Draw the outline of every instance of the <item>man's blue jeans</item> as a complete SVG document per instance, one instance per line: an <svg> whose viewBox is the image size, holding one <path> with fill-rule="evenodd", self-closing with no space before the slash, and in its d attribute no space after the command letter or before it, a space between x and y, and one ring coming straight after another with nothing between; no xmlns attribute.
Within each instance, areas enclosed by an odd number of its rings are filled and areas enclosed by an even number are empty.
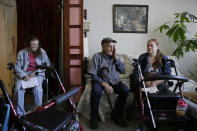
<svg viewBox="0 0 197 131"><path fill-rule="evenodd" d="M115 106L114 113L115 113L117 117L121 117L123 115L125 107L125 102L126 104L127 97L129 94L129 89L125 84L120 81L119 83L115 85L111 85L114 90L115 93L118 94L118 97L116 101ZM102 93L104 89L104 88L100 83L93 81L92 82L91 98L90 103L91 101L91 120L98 120L99 116L98 110L99 108L99 104Z"/></svg>

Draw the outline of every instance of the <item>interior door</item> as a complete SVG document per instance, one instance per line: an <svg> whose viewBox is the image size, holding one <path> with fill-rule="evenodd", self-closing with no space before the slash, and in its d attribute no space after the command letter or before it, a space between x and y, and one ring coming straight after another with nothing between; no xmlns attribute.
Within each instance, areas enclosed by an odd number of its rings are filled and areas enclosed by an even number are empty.
<svg viewBox="0 0 197 131"><path fill-rule="evenodd" d="M14 62L16 57L16 6L8 7L4 4L1 4L0 2L0 61L1 59L0 66L0 78L4 83L9 95L13 94L12 93L12 89L14 82L13 76L14 77L13 71L8 70L7 67L7 63L12 62ZM1 90L0 89L0 94L2 94Z"/></svg>

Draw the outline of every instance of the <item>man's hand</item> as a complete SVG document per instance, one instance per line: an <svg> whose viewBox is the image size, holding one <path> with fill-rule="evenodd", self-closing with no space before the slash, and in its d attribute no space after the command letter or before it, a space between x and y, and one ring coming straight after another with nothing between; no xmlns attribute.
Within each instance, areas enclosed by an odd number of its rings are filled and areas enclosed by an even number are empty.
<svg viewBox="0 0 197 131"><path fill-rule="evenodd" d="M114 45L113 54L113 58L117 61L118 60L118 56L117 55L115 46Z"/></svg>
<svg viewBox="0 0 197 131"><path fill-rule="evenodd" d="M101 84L106 90L108 95L109 94L113 94L114 92L113 88L109 85L107 85L109 84L105 82L101 82Z"/></svg>

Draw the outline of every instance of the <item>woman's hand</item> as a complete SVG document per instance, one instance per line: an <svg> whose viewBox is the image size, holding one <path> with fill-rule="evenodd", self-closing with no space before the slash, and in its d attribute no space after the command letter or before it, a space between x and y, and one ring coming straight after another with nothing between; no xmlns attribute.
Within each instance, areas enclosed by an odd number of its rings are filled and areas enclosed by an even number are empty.
<svg viewBox="0 0 197 131"><path fill-rule="evenodd" d="M106 90L108 95L109 94L113 94L114 92L113 88L107 83L105 82L101 82L101 84Z"/></svg>
<svg viewBox="0 0 197 131"><path fill-rule="evenodd" d="M28 75L23 78L24 81L27 81L31 78L36 76L35 73L32 73Z"/></svg>
<svg viewBox="0 0 197 131"><path fill-rule="evenodd" d="M31 78L36 76L34 72L30 74L29 75L30 79Z"/></svg>
<svg viewBox="0 0 197 131"><path fill-rule="evenodd" d="M145 84L145 85L147 88L152 87L154 82L150 81L146 81Z"/></svg>
<svg viewBox="0 0 197 131"><path fill-rule="evenodd" d="M30 79L29 75L25 76L23 79L24 81L28 81Z"/></svg>
<svg viewBox="0 0 197 131"><path fill-rule="evenodd" d="M147 88L150 87L157 86L159 84L163 83L165 81L161 80L158 80L154 81L146 81L145 84Z"/></svg>

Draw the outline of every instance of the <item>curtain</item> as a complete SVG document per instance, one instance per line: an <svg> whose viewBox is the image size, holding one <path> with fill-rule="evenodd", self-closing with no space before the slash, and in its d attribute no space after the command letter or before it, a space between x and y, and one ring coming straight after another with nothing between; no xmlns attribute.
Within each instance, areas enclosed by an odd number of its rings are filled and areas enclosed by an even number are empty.
<svg viewBox="0 0 197 131"><path fill-rule="evenodd" d="M39 38L41 47L46 50L50 60L54 63L57 68L58 66L58 51L60 39L61 19L61 14L58 10L57 6L58 2L58 0L17 0L17 33L18 37L17 42L18 43L17 47L17 51L25 47L25 40L28 35L34 35L38 37Z"/></svg>

